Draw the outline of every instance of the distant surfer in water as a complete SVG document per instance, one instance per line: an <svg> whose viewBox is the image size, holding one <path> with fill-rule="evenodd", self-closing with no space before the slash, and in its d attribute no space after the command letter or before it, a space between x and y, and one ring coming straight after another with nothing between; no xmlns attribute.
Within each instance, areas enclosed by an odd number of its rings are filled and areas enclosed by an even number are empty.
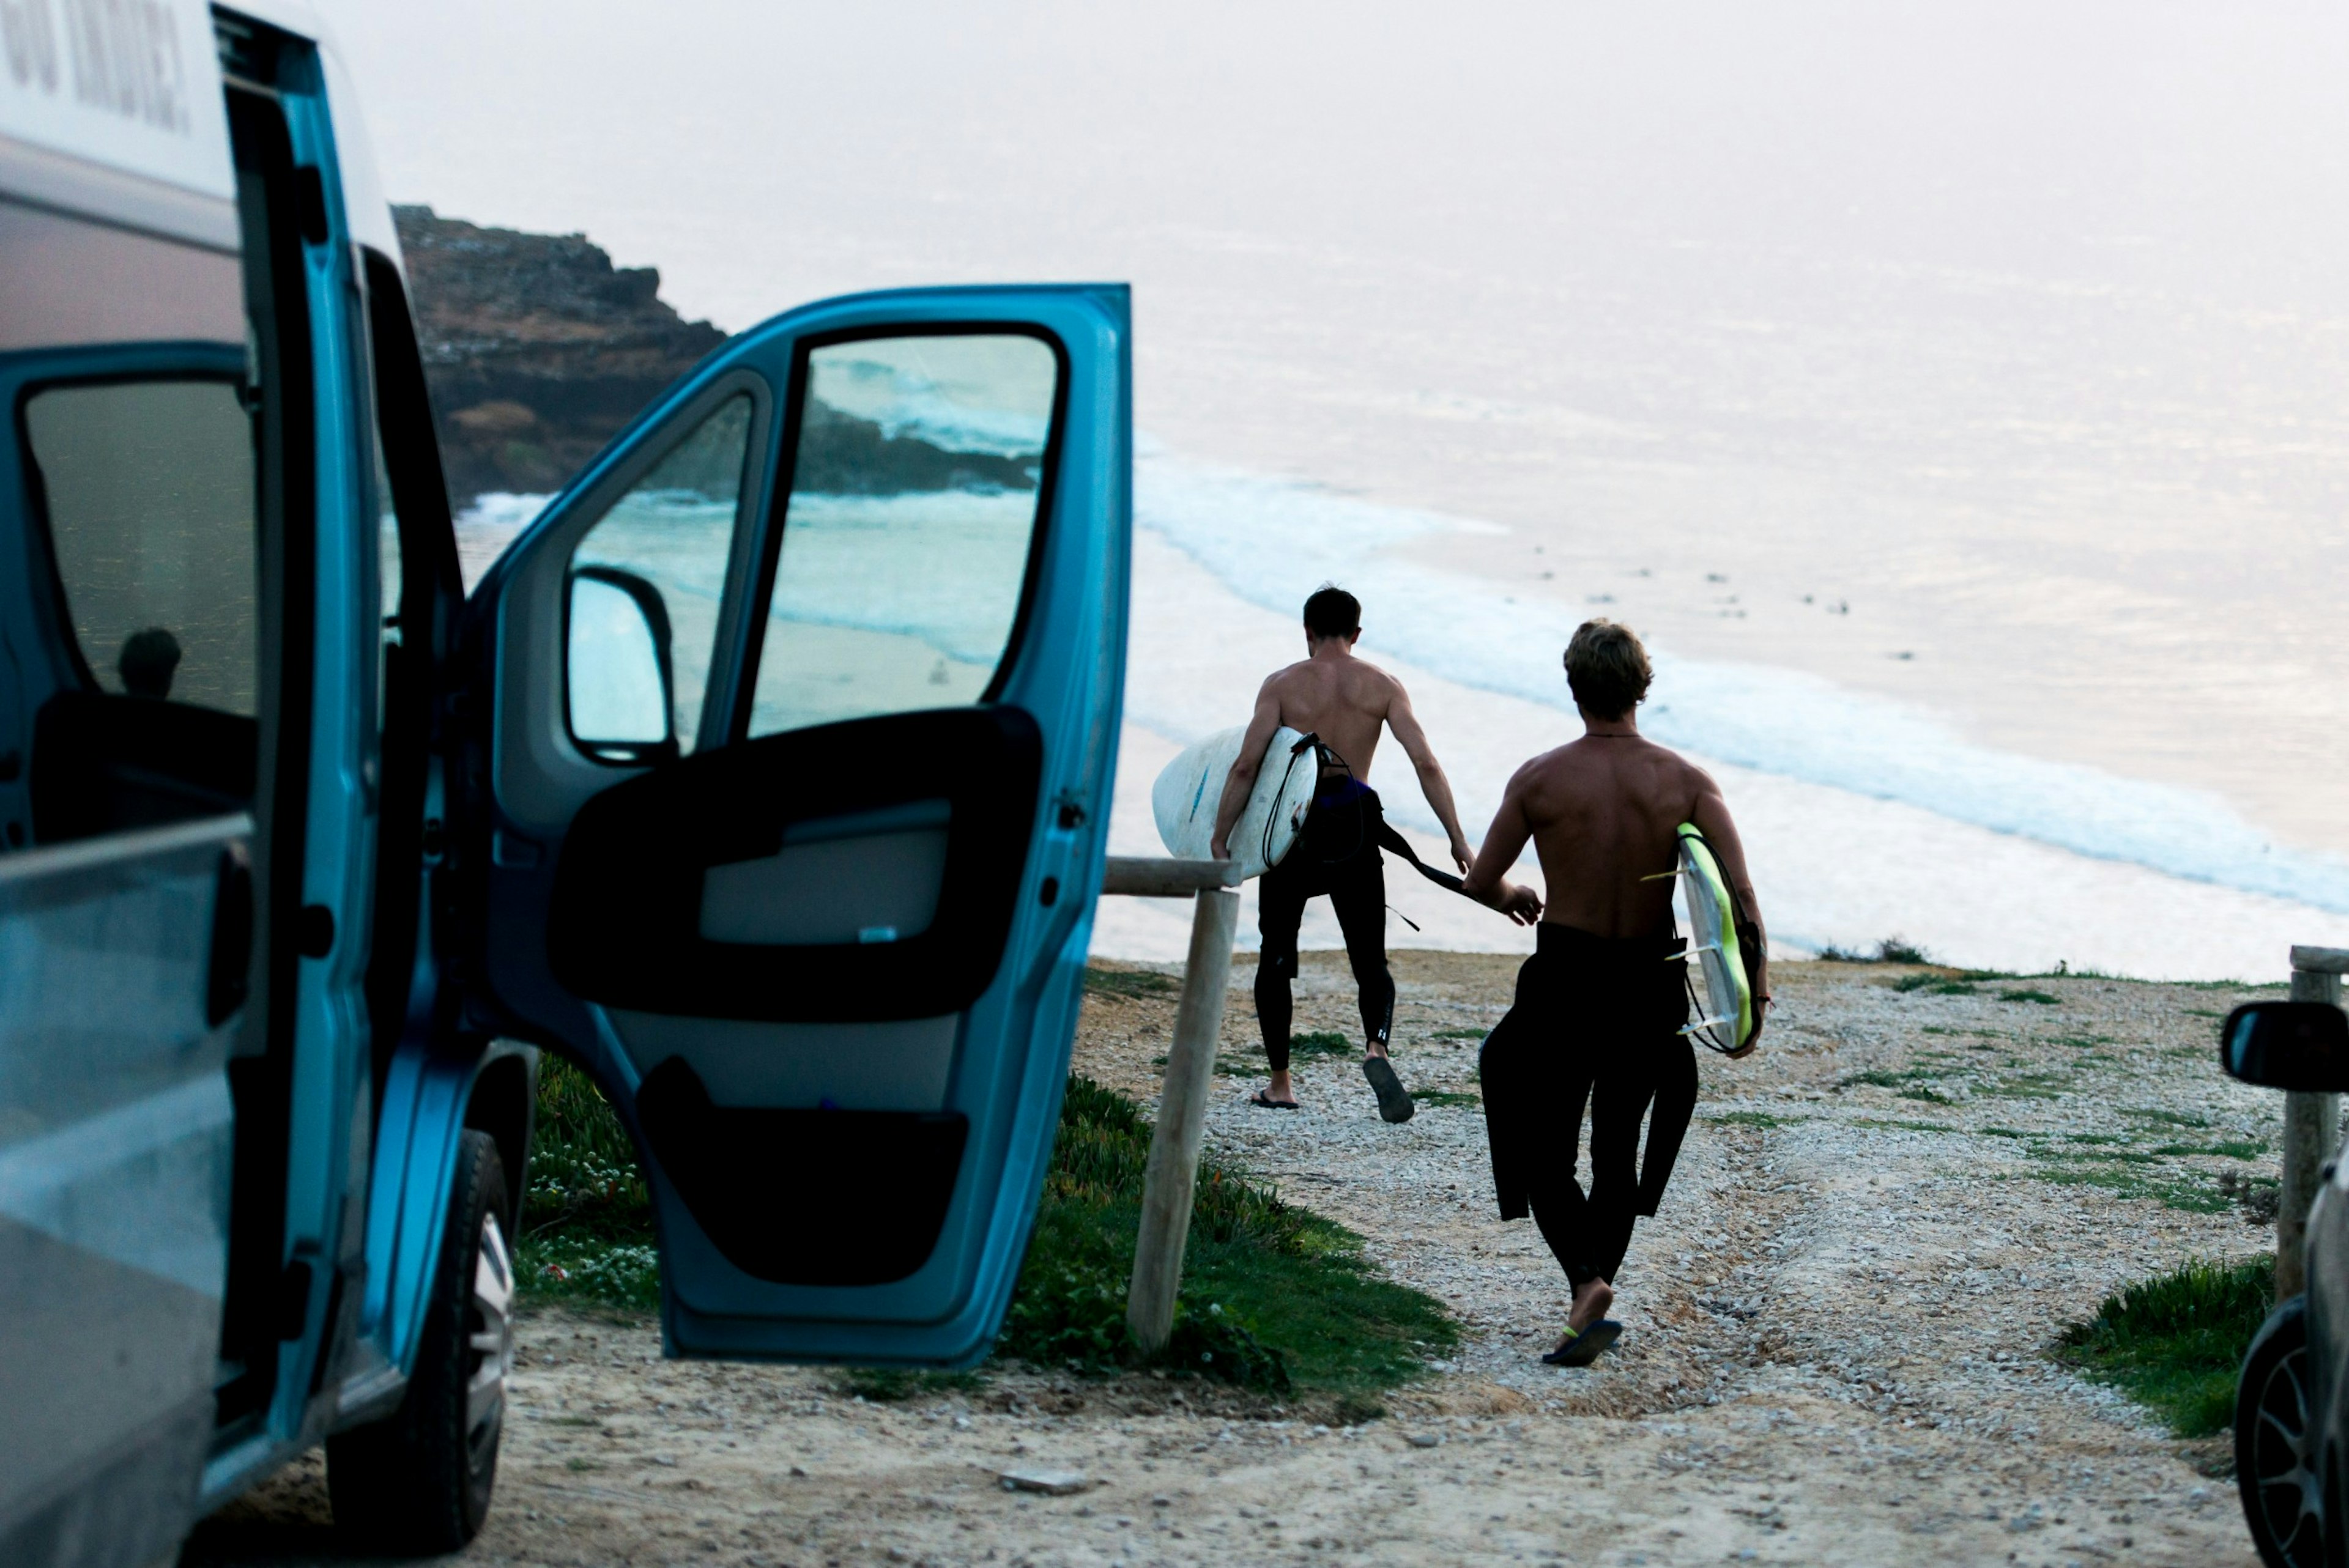
<svg viewBox="0 0 2349 1568"><path fill-rule="evenodd" d="M1395 992L1384 953L1385 896L1380 842L1383 822L1379 797L1364 782L1383 727L1391 729L1415 768L1422 789L1446 831L1452 858L1464 872L1474 856L1460 826L1450 787L1399 681L1352 654L1360 631L1360 602L1344 590L1326 585L1305 601L1303 618L1309 656L1266 679L1220 800L1210 851L1218 859L1229 858L1229 836L1246 807L1275 731L1285 726L1319 739L1319 783L1300 835L1286 857L1259 882L1260 954L1254 995L1272 1074L1252 1103L1273 1109L1297 1109L1290 1070L1291 982L1297 972L1299 931L1307 900L1326 894L1340 923L1357 987L1366 1045L1364 1069L1386 1121L1407 1121L1415 1108L1387 1057Z"/></svg>
<svg viewBox="0 0 2349 1568"><path fill-rule="evenodd" d="M1652 678L1649 659L1631 630L1602 619L1579 626L1564 655L1568 679L1586 729L1583 738L1530 760L1513 777L1463 891L1503 911L1541 910L1537 953L1520 967L1513 1006L1484 1044L1480 1075L1498 1202L1505 1220L1532 1215L1573 1288L1565 1336L1544 1359L1557 1365L1588 1366L1621 1333L1606 1315L1638 1212L1652 1214L1695 1098L1695 1057L1684 1034L1688 991L1671 905L1679 824L1692 821L1710 841L1761 945L1760 915L1736 830L1717 784L1699 768L1639 735L1634 714ZM1504 879L1529 837L1538 851L1547 899ZM1575 1177L1584 1105L1591 1109L1591 1182L1587 1196ZM1638 1169L1640 1124L1651 1099L1657 1101L1644 1174ZM1768 991L1766 959L1754 973L1755 1037ZM1751 1053L1753 1037L1732 1056Z"/></svg>

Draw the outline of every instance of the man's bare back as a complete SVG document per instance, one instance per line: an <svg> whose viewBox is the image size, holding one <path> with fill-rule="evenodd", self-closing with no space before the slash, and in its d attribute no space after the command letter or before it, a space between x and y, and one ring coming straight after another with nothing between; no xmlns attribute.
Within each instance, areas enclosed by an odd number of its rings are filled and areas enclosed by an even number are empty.
<svg viewBox="0 0 2349 1568"><path fill-rule="evenodd" d="M1276 672L1264 682L1220 802L1212 851L1218 859L1227 856L1227 836L1246 806L1272 734L1284 726L1318 738L1357 779L1366 779L1383 728L1391 728L1414 766L1423 792L1445 829L1454 861L1464 870L1474 858L1459 824L1451 788L1411 707L1407 692L1393 676L1352 655L1353 637L1327 636L1309 639L1309 656Z"/></svg>
<svg viewBox="0 0 2349 1568"><path fill-rule="evenodd" d="M1711 841L1739 899L1758 926L1761 918L1739 836L1719 788L1702 769L1639 735L1632 716L1599 719L1585 712L1586 736L1530 760L1513 777L1475 862L1464 879L1464 892L1508 913L1537 907L1542 920L1611 939L1651 935L1670 926L1678 824L1692 821ZM1505 879L1529 837L1535 843L1543 869L1546 900ZM1768 998L1766 962L1757 987L1757 1001Z"/></svg>

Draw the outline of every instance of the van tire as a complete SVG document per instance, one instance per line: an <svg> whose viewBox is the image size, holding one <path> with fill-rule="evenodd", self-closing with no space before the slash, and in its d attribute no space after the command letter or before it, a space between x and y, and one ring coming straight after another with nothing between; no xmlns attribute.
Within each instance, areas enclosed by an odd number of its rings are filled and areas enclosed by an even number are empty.
<svg viewBox="0 0 2349 1568"><path fill-rule="evenodd" d="M491 1505L512 1348L513 1265L504 1232L508 1184L496 1145L487 1133L468 1130L461 1136L442 1253L423 1326L418 1361L399 1408L389 1417L329 1437L326 1478L336 1526L369 1552L449 1553L465 1547L484 1523Z"/></svg>

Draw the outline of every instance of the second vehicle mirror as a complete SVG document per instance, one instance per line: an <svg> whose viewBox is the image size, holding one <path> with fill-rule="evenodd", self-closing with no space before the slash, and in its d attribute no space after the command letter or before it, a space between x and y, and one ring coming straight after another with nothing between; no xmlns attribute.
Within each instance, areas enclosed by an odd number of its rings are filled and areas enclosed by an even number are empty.
<svg viewBox="0 0 2349 1568"><path fill-rule="evenodd" d="M2248 1083L2282 1089L2326 1092L2349 1090L2349 1016L2331 1003L2268 1001L2236 1007L2221 1025L2220 1043L2220 1066L2230 1076Z"/></svg>
<svg viewBox="0 0 2349 1568"><path fill-rule="evenodd" d="M672 659L669 619L658 591L642 576L613 568L589 565L577 570L570 577L567 645L569 721L573 736L585 749L612 761L653 761L678 754L671 699Z"/></svg>

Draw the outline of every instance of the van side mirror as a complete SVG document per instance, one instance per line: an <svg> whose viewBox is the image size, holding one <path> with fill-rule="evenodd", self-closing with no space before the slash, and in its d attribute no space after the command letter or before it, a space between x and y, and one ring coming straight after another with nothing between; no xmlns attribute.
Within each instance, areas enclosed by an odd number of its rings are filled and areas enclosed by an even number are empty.
<svg viewBox="0 0 2349 1568"><path fill-rule="evenodd" d="M597 565L580 567L571 574L567 611L566 708L573 738L593 756L616 762L653 762L678 756L672 705L673 670L670 623L661 593L648 580L630 572Z"/></svg>
<svg viewBox="0 0 2349 1568"><path fill-rule="evenodd" d="M2289 1090L2330 1092L2349 1090L2349 1016L2331 1003L2267 1001L2240 1006L2228 1016L2220 1031L2220 1067L2230 1076L2247 1083Z"/></svg>

